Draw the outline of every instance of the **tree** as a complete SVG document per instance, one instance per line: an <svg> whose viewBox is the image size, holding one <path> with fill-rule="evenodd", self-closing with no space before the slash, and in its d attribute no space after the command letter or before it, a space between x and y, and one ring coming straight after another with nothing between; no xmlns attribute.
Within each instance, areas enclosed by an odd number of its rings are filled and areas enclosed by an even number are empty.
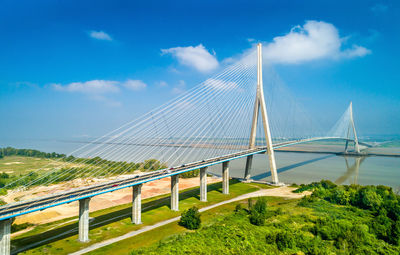
<svg viewBox="0 0 400 255"><path fill-rule="evenodd" d="M258 226L264 225L266 217L267 211L267 203L265 198L264 197L260 197L254 205L255 206L250 207L250 216L249 218L251 223Z"/></svg>
<svg viewBox="0 0 400 255"><path fill-rule="evenodd" d="M188 229L192 229L191 230L200 228L201 224L200 214L197 207L193 206L193 207L187 210L186 210L182 213L180 221L179 220L178 224Z"/></svg>

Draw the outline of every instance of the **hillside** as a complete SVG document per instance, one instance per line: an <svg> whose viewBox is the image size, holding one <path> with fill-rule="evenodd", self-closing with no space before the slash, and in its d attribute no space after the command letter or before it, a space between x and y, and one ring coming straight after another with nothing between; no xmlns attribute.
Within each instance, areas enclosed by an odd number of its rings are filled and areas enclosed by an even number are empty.
<svg viewBox="0 0 400 255"><path fill-rule="evenodd" d="M130 254L257 254L400 254L400 228L399 219L400 215L399 196L394 194L390 188L380 186L376 187L370 186L365 187L357 186L337 186L330 183L325 187L326 182L303 186L300 190L309 189L315 190L312 195L301 200L294 200L278 201L274 198L267 198L268 204L265 223L258 227L250 223L248 201L242 201L241 206L227 215L217 217L212 224L204 226L201 229L170 237L150 247L133 250ZM347 202L343 203L333 199L338 194L349 194ZM352 206L352 198L361 204Z"/></svg>

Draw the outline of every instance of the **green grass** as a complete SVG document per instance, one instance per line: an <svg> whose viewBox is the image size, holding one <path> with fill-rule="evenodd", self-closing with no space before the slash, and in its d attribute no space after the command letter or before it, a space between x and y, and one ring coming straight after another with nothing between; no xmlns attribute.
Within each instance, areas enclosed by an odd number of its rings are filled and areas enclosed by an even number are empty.
<svg viewBox="0 0 400 255"><path fill-rule="evenodd" d="M56 166L60 165L64 162L58 162L55 160L42 158L38 158L22 156L6 156L0 160L0 172L4 172L10 174L25 174L31 171L34 171L41 168L46 168L42 170L44 171L49 170Z"/></svg>
<svg viewBox="0 0 400 255"><path fill-rule="evenodd" d="M257 226L250 224L247 212L243 209L238 213L233 212L233 208L239 203L246 204L247 200L219 207L202 214L203 227L196 231L179 230L177 224L170 224L158 232L154 230L137 237L125 240L120 242L89 253L93 255L108 254L156 254L399 254L400 248L384 242L369 232L367 226L372 216L369 211L346 206L338 206L325 201L310 202L306 207L298 205L298 200L285 200L281 198L275 198L267 197L268 205L268 216L264 226ZM315 230L330 234L341 233L340 238L316 234Z"/></svg>
<svg viewBox="0 0 400 255"><path fill-rule="evenodd" d="M104 255L112 253L115 254L129 254L132 250L141 248L154 247L161 241L167 241L171 238L174 238L177 234L191 233L195 232L178 225L177 221L158 228L124 240L93 251L86 254L89 255ZM220 224L226 216L232 214L237 204L241 204L247 207L247 200L244 200L219 206L201 213L202 228L209 227L215 224ZM279 204L284 205L288 208L294 208L297 203L292 200L285 200L284 198L272 197L267 197L268 204L277 206Z"/></svg>
<svg viewBox="0 0 400 255"><path fill-rule="evenodd" d="M142 225L135 225L131 223L131 204L122 205L94 212L89 215L94 219L90 222L91 228L89 234L90 242L86 243L82 243L78 241L77 230L77 222L76 217L38 226L34 229L12 240L11 244L14 250L42 240L62 234L59 238L46 242L40 246L23 252L22 254L67 254L71 252L79 250L98 242L122 235L128 232L174 217L179 216L181 212L174 212L169 209L170 201L169 195L163 195L148 199L142 200ZM181 211L189 208L195 205L199 208L220 202L237 196L243 194L252 192L257 190L261 187L267 187L267 186L243 183L231 180L230 191L230 195L225 195L221 193L222 188L221 183L217 183L208 185L208 202L199 202L199 187L188 189L180 193L180 201L179 206Z"/></svg>

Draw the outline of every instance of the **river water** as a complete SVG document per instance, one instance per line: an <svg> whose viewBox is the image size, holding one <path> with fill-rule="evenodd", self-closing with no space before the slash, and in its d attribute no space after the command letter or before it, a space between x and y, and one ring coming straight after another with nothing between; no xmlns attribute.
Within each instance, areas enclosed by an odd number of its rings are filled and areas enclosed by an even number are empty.
<svg viewBox="0 0 400 255"><path fill-rule="evenodd" d="M400 157L381 157L373 156L360 158L352 157L345 157L327 153L321 153L325 151L334 152L338 152L343 151L345 145L336 143L313 143L309 144L299 145L287 149L304 150L314 150L319 152L319 153L277 152L275 153L279 179L280 182L288 183L305 184L323 179L327 179L339 184L347 184L376 185L382 184L393 187L396 191L400 191ZM25 141L19 143L14 141L0 143L0 147L4 146L13 146L19 148L32 148L49 152L55 151L61 153L68 153L81 146L82 144L54 141L36 141L29 142ZM252 168L252 179L266 181L271 181L268 159L267 154L259 154L254 156ZM247 159L244 158L231 161L230 166L230 176L237 177L243 178L246 160ZM393 153L400 154L400 147L398 142L395 146L377 147L368 150L369 152L380 153ZM222 166L221 164L209 167L208 171L216 175L221 175ZM194 158L186 162L195 161Z"/></svg>
<svg viewBox="0 0 400 255"><path fill-rule="evenodd" d="M396 191L400 191L400 157L382 157L378 156L362 157L346 157L333 154L315 153L279 152L275 153L279 179L280 182L289 183L304 184L325 179L330 180L338 184L385 185L393 187ZM259 154L254 156L251 175L253 180L271 181L268 159L267 154ZM238 159L230 163L230 175L236 177L243 177L246 159ZM370 151L383 153L396 151L400 152L400 148L378 148ZM221 166L218 165L210 167L210 172L221 176Z"/></svg>

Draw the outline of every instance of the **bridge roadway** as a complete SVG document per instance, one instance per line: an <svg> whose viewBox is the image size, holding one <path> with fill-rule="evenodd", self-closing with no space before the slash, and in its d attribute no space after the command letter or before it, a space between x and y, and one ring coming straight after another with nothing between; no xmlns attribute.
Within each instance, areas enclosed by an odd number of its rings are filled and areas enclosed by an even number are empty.
<svg viewBox="0 0 400 255"><path fill-rule="evenodd" d="M67 192L49 195L10 204L0 207L0 221L12 218L37 211L83 199L93 197L102 194L152 181L172 176L217 164L252 155L266 152L266 147L259 147L254 149L250 149L234 153L228 154L223 156L204 160L187 164L171 169L164 169L145 174L123 179L115 180L104 183L74 189ZM302 139L293 141L283 142L274 145L274 149L275 149L301 143L320 140L338 140L336 139L348 140L343 138L331 137L316 137L318 138ZM364 145L371 146L366 144Z"/></svg>
<svg viewBox="0 0 400 255"><path fill-rule="evenodd" d="M182 166L171 169L164 169L145 174L124 179L109 181L109 182L76 189L63 193L40 197L36 199L28 200L11 204L0 207L0 220L3 220L26 214L67 203L91 197L121 189L160 179L209 166L221 163L250 155L266 152L266 148L262 147L225 155L220 157L208 159L202 161L190 163Z"/></svg>

